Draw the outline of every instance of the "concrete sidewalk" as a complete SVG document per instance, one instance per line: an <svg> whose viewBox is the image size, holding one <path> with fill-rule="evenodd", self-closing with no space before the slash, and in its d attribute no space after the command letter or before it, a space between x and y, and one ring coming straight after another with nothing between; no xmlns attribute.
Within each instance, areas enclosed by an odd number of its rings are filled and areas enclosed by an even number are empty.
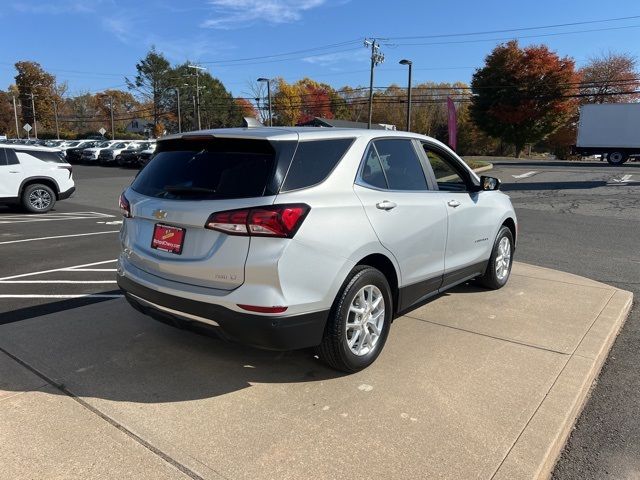
<svg viewBox="0 0 640 480"><path fill-rule="evenodd" d="M496 293L464 285L395 321L385 351L370 369L345 377L324 367L307 352L275 353L255 350L164 326L133 311L123 300L110 301L0 326L0 478L161 478L292 479L439 478L523 479L547 477L631 306L632 294L581 277L517 263L509 285Z"/></svg>

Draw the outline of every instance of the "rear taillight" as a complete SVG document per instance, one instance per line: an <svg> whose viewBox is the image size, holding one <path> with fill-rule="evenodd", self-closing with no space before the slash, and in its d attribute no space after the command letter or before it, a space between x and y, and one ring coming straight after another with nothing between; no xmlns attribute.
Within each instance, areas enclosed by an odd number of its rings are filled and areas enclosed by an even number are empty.
<svg viewBox="0 0 640 480"><path fill-rule="evenodd" d="M265 236L287 238L293 238L311 208L305 204L289 204L287 205L277 205L219 212L212 214L205 225L206 228L223 232L231 235L254 236Z"/></svg>
<svg viewBox="0 0 640 480"><path fill-rule="evenodd" d="M124 193L122 193L119 198L119 206L121 214L126 218L131 218L131 215L130 204L126 197L125 197Z"/></svg>

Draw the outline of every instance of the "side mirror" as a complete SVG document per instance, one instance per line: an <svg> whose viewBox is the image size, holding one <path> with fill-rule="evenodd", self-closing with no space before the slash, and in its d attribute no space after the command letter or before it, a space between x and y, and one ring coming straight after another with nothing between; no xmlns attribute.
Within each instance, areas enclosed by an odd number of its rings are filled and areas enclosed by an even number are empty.
<svg viewBox="0 0 640 480"><path fill-rule="evenodd" d="M494 177L486 176L480 176L480 182L481 190L488 191L492 191L499 190L501 184L500 180Z"/></svg>

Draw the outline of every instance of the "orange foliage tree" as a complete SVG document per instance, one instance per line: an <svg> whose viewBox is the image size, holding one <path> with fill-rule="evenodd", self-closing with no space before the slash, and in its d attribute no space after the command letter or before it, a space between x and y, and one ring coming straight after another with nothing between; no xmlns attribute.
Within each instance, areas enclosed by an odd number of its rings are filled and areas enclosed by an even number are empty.
<svg viewBox="0 0 640 480"><path fill-rule="evenodd" d="M485 65L474 74L471 85L473 94L470 113L477 126L489 135L514 145L517 157L527 144L540 142L565 124L575 111L580 75L576 72L574 61L568 57L562 58L543 45L520 48L518 42L514 40L496 47L486 58Z"/></svg>

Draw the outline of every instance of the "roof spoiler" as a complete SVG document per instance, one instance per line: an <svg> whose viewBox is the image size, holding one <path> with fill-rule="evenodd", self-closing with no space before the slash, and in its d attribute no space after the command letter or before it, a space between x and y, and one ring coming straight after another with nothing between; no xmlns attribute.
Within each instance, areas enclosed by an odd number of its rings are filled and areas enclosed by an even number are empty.
<svg viewBox="0 0 640 480"><path fill-rule="evenodd" d="M246 128L253 128L264 127L264 125L254 117L243 117L243 126Z"/></svg>

